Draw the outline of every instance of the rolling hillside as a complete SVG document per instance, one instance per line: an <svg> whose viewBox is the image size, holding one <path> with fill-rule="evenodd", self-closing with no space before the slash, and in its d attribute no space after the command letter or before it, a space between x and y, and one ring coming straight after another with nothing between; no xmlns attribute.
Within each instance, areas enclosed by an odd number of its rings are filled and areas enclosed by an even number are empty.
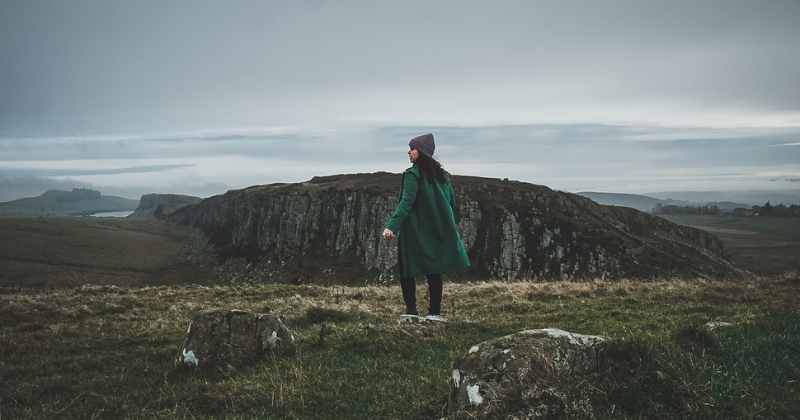
<svg viewBox="0 0 800 420"><path fill-rule="evenodd" d="M70 216L91 215L96 213L130 211L136 210L139 201L113 196L104 196L98 191L87 189L73 189L72 191L50 190L37 197L26 198L0 203L0 217L29 217L52 216Z"/></svg>

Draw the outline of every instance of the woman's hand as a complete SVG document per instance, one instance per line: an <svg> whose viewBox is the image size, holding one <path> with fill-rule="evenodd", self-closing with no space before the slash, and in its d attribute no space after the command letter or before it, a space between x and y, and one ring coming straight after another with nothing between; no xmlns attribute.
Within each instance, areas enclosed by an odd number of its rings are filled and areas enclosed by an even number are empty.
<svg viewBox="0 0 800 420"><path fill-rule="evenodd" d="M384 230L383 235L384 239L391 239L394 237L394 233L390 230L388 228Z"/></svg>

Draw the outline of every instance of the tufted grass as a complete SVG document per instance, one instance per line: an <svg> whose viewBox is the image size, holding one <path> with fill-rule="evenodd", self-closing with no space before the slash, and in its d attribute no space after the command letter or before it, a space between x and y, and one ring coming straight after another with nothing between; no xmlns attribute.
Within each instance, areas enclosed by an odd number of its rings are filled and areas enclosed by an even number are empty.
<svg viewBox="0 0 800 420"><path fill-rule="evenodd" d="M589 393L598 418L800 418L800 341L799 278L793 275L740 282L698 281L546 283L501 283L445 284L444 314L452 321L445 326L397 326L402 306L399 287L318 287L279 285L240 288L173 286L133 288L119 293L87 293L64 288L38 293L6 290L0 296L0 419L125 419L129 418L176 419L440 419L446 412L452 361L476 343L526 329L559 328L576 333L605 335L619 343L599 369L576 386ZM231 374L202 373L173 365L191 316L206 307L223 307L282 314L297 338L298 351L288 357L267 359ZM702 326L709 321L733 323L732 327L709 331ZM420 305L427 301L424 287L418 287Z"/></svg>

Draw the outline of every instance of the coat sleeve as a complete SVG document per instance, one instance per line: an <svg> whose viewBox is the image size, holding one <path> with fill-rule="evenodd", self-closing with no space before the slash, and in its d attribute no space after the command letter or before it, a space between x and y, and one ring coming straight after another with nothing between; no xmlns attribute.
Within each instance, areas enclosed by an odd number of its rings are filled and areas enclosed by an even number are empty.
<svg viewBox="0 0 800 420"><path fill-rule="evenodd" d="M394 233L398 233L400 227L405 219L408 215L416 198L419 187L419 183L416 176L411 173L405 173L403 177L403 186L402 195L397 208L386 227Z"/></svg>

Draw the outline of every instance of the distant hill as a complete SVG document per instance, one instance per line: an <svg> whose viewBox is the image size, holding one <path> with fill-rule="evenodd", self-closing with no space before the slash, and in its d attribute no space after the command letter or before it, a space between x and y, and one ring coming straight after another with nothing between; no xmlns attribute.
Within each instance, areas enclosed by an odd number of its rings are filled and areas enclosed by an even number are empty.
<svg viewBox="0 0 800 420"><path fill-rule="evenodd" d="M750 208L751 205L739 202L723 201L710 201L706 200L688 201L678 200L669 198L665 199L661 199L642 195L613 193L591 192L582 192L577 194L586 197L602 205L610 205L634 208L644 212L650 213L657 204L680 206L716 206L721 210L732 210L736 208ZM713 193L708 193L713 196Z"/></svg>
<svg viewBox="0 0 800 420"><path fill-rule="evenodd" d="M113 196L104 196L98 191L81 188L76 188L71 191L50 190L37 197L26 198L0 203L0 217L28 217L51 216L70 216L91 215L97 213L130 211L136 210L139 201Z"/></svg>
<svg viewBox="0 0 800 420"><path fill-rule="evenodd" d="M800 205L800 190L789 190L785 191L741 191L735 192L713 191L677 191L650 193L648 195L656 198L665 200L672 199L685 201L694 205L717 204L720 209L727 209L730 205L735 204L733 208L740 207L749 208L755 205L763 205L768 201L773 205L781 203L787 206L794 204ZM726 204L720 207L719 203Z"/></svg>
<svg viewBox="0 0 800 420"><path fill-rule="evenodd" d="M664 201L655 198L641 195L613 193L589 192L581 192L577 194L588 198L602 205L610 205L634 208L643 212L650 213L657 203L661 202L663 205Z"/></svg>

